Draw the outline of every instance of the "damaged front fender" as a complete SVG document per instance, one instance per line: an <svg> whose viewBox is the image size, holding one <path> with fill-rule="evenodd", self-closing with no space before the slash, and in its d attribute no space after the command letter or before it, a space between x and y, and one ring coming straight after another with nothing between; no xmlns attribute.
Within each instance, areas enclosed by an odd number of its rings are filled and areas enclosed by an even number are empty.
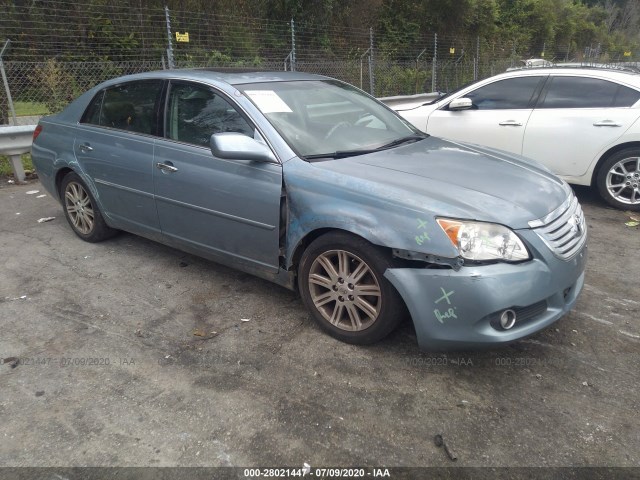
<svg viewBox="0 0 640 480"><path fill-rule="evenodd" d="M379 183L343 175L325 169L318 176L318 168L313 164L297 159L285 163L284 176L288 207L288 212L285 253L287 268L291 268L295 252L305 237L320 229L340 229L364 238L373 244L395 249L399 252L414 252L425 255L423 262L428 257L456 260L458 253L437 223L425 204L425 208L418 208L417 198L407 198L406 192L392 187L382 187Z"/></svg>

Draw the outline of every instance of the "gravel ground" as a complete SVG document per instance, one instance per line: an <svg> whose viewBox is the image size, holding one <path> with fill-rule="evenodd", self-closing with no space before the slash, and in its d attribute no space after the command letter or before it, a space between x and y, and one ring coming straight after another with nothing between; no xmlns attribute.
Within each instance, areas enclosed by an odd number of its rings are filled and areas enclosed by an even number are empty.
<svg viewBox="0 0 640 480"><path fill-rule="evenodd" d="M640 297L638 293L640 230L625 226L629 214L605 207L588 189L576 190L587 215L590 237L586 285L574 311L543 332L506 348L477 352L430 353L419 351L409 323L375 347L357 347L337 342L316 329L297 295L273 284L126 233L99 244L84 243L73 234L58 203L35 182L9 186L4 179L0 188L0 235L4 262L0 275L0 358L22 358L19 365L6 361L0 367L0 466L300 466L304 463L329 466L450 467L453 463L432 440L439 433L458 456L456 467L640 467L640 438L638 381L640 366Z"/></svg>

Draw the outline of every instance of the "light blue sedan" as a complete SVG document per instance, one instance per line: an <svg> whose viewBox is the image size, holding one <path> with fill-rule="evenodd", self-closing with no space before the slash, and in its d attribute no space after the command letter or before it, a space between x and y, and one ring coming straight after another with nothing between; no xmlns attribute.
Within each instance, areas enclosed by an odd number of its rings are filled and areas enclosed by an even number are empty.
<svg viewBox="0 0 640 480"><path fill-rule="evenodd" d="M562 317L574 304L583 285L587 234L583 213L569 186L535 162L487 148L446 141L422 133L387 107L355 87L329 78L299 73L218 73L206 70L172 70L121 77L98 85L70 104L63 112L43 119L35 130L32 157L44 187L61 202L72 230L83 240L97 243L122 229L225 264L299 291L314 320L323 330L343 341L360 344L374 343L389 334L408 311L412 319L421 349L461 348L503 344L531 335Z"/></svg>

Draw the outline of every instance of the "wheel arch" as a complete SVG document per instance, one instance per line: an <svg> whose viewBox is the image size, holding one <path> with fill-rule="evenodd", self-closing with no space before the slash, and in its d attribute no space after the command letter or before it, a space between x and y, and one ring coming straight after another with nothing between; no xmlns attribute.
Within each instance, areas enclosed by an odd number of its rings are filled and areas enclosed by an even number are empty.
<svg viewBox="0 0 640 480"><path fill-rule="evenodd" d="M306 233L298 242L294 249L290 259L290 264L289 268L297 272L297 270L301 257L308 246L319 237L331 232L341 232L353 235L357 237L362 238L372 244L371 240L357 233L343 228L335 227L320 227L322 228L317 228Z"/></svg>
<svg viewBox="0 0 640 480"><path fill-rule="evenodd" d="M62 183L66 175L70 173L74 173L79 176L89 190L99 208L103 213L106 220L110 217L105 210L98 191L94 182L85 174L83 172L79 165L74 165L75 169L65 163L55 174L54 184L58 198L62 203L63 197L61 190Z"/></svg>
<svg viewBox="0 0 640 480"><path fill-rule="evenodd" d="M630 148L636 148L640 151L640 141L632 141L613 146L608 150L602 154L597 162L592 174L590 183L591 187L597 187L597 179L601 170L602 166L609 157L623 150Z"/></svg>
<svg viewBox="0 0 640 480"><path fill-rule="evenodd" d="M390 247L383 246L371 241L371 239L356 231L352 231L344 228L334 227L321 227L308 232L301 238L295 247L289 261L289 269L297 274L297 271L303 254L307 247L316 239L330 232L339 232L348 234L365 240L390 256L392 255Z"/></svg>
<svg viewBox="0 0 640 480"><path fill-rule="evenodd" d="M62 194L61 190L62 182L65 176L69 173L75 171L69 167L63 167L56 172L55 177L55 188L59 199L62 200Z"/></svg>

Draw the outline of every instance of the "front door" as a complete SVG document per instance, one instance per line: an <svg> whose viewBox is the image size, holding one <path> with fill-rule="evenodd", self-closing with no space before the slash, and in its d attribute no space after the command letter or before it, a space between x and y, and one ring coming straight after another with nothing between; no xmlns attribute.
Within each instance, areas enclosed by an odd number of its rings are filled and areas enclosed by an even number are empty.
<svg viewBox="0 0 640 480"><path fill-rule="evenodd" d="M185 82L171 82L166 108L165 138L157 140L154 153L154 183L158 214L162 231L172 243L185 246L204 254L242 263L251 267L277 271L279 254L280 203L282 190L282 165L243 160L226 160L214 157L209 146L210 135L221 132L239 132L253 137L255 128L225 95L209 86Z"/></svg>
<svg viewBox="0 0 640 480"><path fill-rule="evenodd" d="M433 112L428 119L427 133L449 139L478 144L518 154L522 153L522 148L525 129L532 111L536 93L545 76L529 76L525 77L500 80L456 96L456 98L470 98L474 108L460 111L450 111L447 106Z"/></svg>

